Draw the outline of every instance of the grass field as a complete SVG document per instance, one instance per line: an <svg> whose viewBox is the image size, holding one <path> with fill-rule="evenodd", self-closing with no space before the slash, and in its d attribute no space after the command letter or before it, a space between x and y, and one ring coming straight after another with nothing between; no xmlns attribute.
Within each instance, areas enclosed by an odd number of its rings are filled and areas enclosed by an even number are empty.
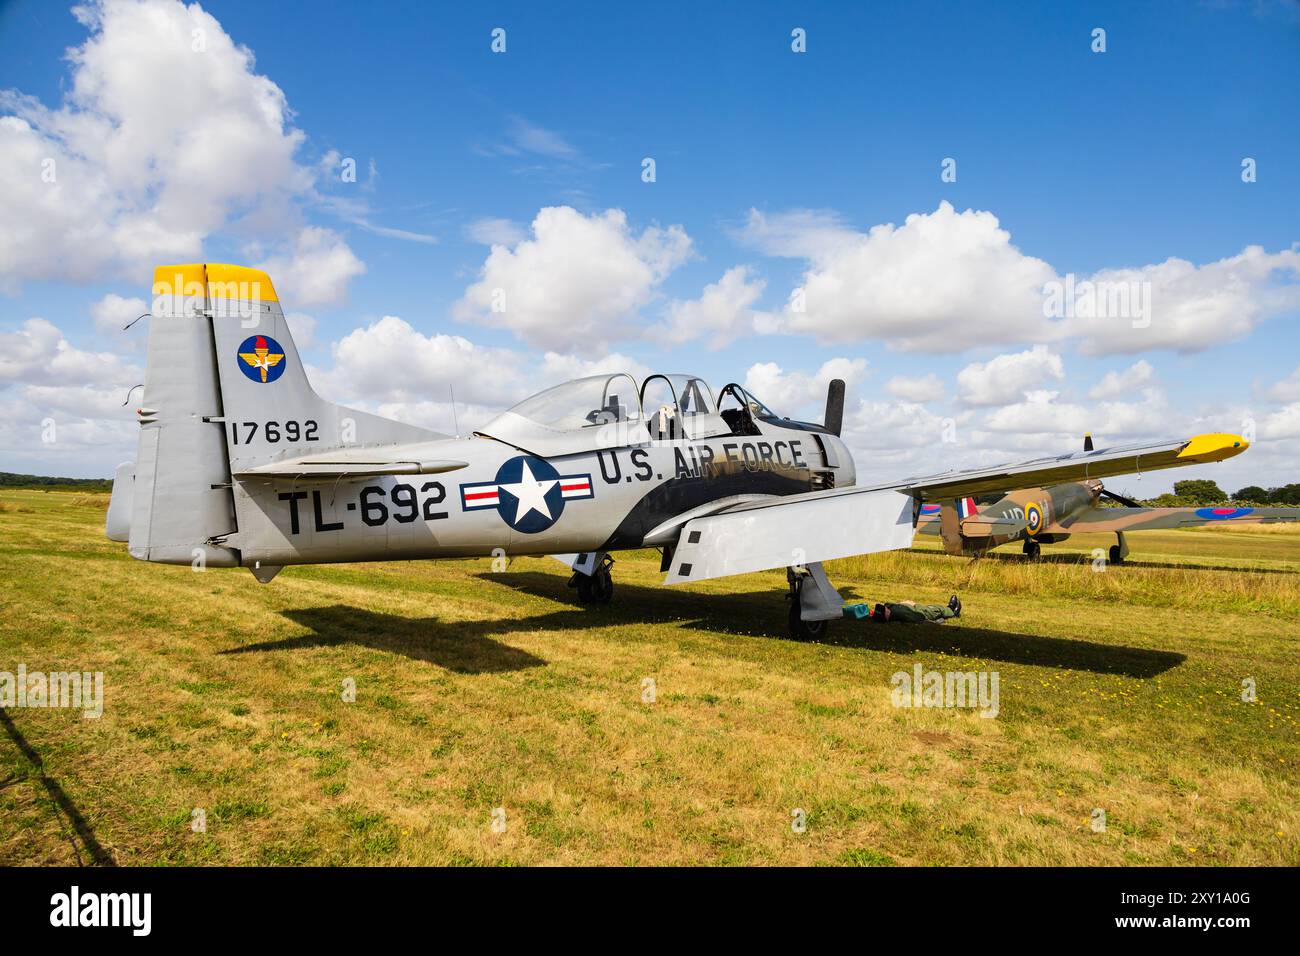
<svg viewBox="0 0 1300 956"><path fill-rule="evenodd" d="M966 604L961 621L917 626L838 622L821 645L787 640L783 572L662 589L656 552L618 556L613 606L579 609L557 562L522 558L498 574L484 561L289 568L267 587L242 570L197 572L136 562L102 536L106 495L0 491L0 669L103 671L105 714L96 720L66 709L8 708L0 717L0 863L235 864L1297 864L1300 854L1300 533L1219 531L1133 534L1131 564L1094 573L1089 553L1114 539L1073 540L1033 567L1000 553L975 563L924 549L839 562L830 576L850 600L943 599L958 590ZM902 709L891 705L891 676L919 665L935 671L997 671L1001 713L989 720L968 709ZM1242 702L1242 680L1254 680L1259 700ZM346 679L355 680L356 702L341 699ZM1105 811L1104 832L1090 825L1095 807ZM192 831L195 809L205 812L206 831ZM643 702L644 679L654 680L654 702Z"/></svg>

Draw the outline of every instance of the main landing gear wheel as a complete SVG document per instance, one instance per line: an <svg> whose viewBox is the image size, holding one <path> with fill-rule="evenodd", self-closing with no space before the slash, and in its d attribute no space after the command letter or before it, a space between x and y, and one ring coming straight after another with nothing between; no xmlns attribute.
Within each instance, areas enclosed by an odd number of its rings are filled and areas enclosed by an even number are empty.
<svg viewBox="0 0 1300 956"><path fill-rule="evenodd" d="M1036 561L1040 559L1041 555L1041 547L1039 543L1035 541L1026 541L1023 547L1023 552L1026 558L1030 561Z"/></svg>
<svg viewBox="0 0 1300 956"><path fill-rule="evenodd" d="M829 621L824 620L816 621L806 621L802 619L800 606L797 599L791 603L788 618L789 633L792 638L799 641L819 641L823 639L827 631Z"/></svg>
<svg viewBox="0 0 1300 956"><path fill-rule="evenodd" d="M606 560L589 575L575 573L569 584L577 589L579 602L585 605L610 603L614 589L610 568L613 561L606 556Z"/></svg>
<svg viewBox="0 0 1300 956"><path fill-rule="evenodd" d="M807 574L798 574L788 569L787 573L790 591L787 596L790 601L790 608L788 614L788 628L791 638L800 641L819 641L824 638L829 624L827 620L810 621L802 619L802 611L800 591L808 580Z"/></svg>
<svg viewBox="0 0 1300 956"><path fill-rule="evenodd" d="M611 601L614 587L611 573L606 569L600 569L593 576L580 575L576 585L580 602L584 604L607 604Z"/></svg>
<svg viewBox="0 0 1300 956"><path fill-rule="evenodd" d="M1124 562L1124 558L1121 547L1118 545L1112 545L1109 549L1109 560L1111 564L1121 564Z"/></svg>

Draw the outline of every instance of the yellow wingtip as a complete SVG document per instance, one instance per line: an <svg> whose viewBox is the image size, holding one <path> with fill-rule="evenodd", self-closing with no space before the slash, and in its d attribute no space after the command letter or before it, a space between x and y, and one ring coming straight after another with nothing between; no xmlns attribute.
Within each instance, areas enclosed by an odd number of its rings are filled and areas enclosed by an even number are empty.
<svg viewBox="0 0 1300 956"><path fill-rule="evenodd" d="M1224 460L1244 452L1249 446L1249 442L1241 436L1225 433L1210 433L1193 437L1179 453L1177 459L1190 462L1212 462Z"/></svg>

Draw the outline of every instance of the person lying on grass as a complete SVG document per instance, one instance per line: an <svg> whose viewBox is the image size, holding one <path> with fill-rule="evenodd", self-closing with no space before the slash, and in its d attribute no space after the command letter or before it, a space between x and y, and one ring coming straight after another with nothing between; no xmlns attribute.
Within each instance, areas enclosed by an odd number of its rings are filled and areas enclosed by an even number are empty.
<svg viewBox="0 0 1300 956"><path fill-rule="evenodd" d="M847 605L844 609L844 616L861 619L866 618L881 622L917 623L925 621L941 622L947 619L961 616L962 603L954 593L947 605L929 604L918 604L912 600L895 603L877 603L872 610L868 604Z"/></svg>

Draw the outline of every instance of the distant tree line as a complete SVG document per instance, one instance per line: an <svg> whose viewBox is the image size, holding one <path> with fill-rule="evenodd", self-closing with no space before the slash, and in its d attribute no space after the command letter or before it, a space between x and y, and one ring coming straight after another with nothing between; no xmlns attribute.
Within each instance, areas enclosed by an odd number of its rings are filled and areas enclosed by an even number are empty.
<svg viewBox="0 0 1300 956"><path fill-rule="evenodd" d="M82 479L21 474L4 472L0 472L0 487L20 488L42 490L71 490L91 492L111 492L112 483L111 479Z"/></svg>
<svg viewBox="0 0 1300 956"><path fill-rule="evenodd" d="M1193 507L1225 504L1230 502L1240 505L1269 506L1300 506L1300 482L1268 489L1253 485L1242 488L1231 496L1221 489L1213 479L1190 479L1174 482L1173 493L1167 493L1141 503L1151 507Z"/></svg>

